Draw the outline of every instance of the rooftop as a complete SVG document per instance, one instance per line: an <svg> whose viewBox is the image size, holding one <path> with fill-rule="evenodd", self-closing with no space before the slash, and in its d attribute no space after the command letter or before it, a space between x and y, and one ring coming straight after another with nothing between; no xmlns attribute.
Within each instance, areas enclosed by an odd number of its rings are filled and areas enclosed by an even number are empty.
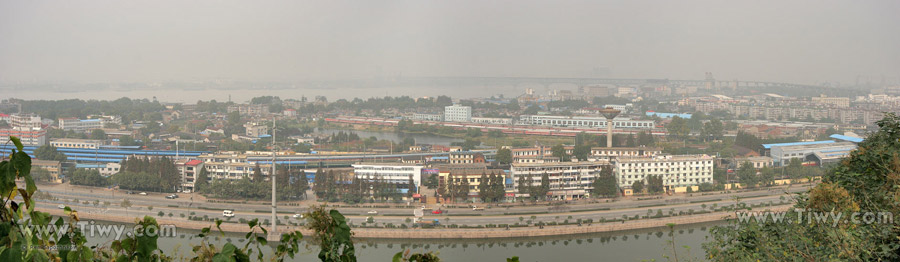
<svg viewBox="0 0 900 262"><path fill-rule="evenodd" d="M662 155L654 157L621 157L617 158L616 162L663 162L667 161L704 160L711 160L715 158L715 157L704 154L698 154L696 155Z"/></svg>
<svg viewBox="0 0 900 262"><path fill-rule="evenodd" d="M840 148L844 148L847 150L851 150L856 148L856 144L849 142L836 142L832 141L832 143L807 144L792 145L788 146L783 146L781 150L788 151L794 150L817 149Z"/></svg>
<svg viewBox="0 0 900 262"><path fill-rule="evenodd" d="M761 145L766 149L770 149L773 147L785 147L789 146L808 145L815 145L822 144L835 143L835 141L831 140L827 140L825 141L821 141L799 142L786 143L766 144Z"/></svg>
<svg viewBox="0 0 900 262"><path fill-rule="evenodd" d="M834 134L828 137L832 138L842 140L855 143L859 143L863 141L864 139L862 138L850 136L842 135L838 134Z"/></svg>
<svg viewBox="0 0 900 262"><path fill-rule="evenodd" d="M610 163L605 160L599 160L597 161L592 161L570 162L556 162L534 163L511 163L511 166L516 167L532 167L555 166L588 166L603 165L607 165Z"/></svg>

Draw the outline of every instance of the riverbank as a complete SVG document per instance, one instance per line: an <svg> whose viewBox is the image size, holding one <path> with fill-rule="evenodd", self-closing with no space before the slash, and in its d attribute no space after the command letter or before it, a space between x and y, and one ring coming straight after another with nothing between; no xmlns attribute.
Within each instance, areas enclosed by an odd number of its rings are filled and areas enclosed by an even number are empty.
<svg viewBox="0 0 900 262"><path fill-rule="evenodd" d="M572 235L611 232L665 227L669 224L685 225L729 220L734 218L734 212L728 211L670 217L632 220L621 222L595 223L581 225L551 226L546 226L542 229L536 226L506 228L482 228L474 229L470 228L450 229L395 229L373 228L353 228L354 238L367 239L470 239L505 238L538 237ZM179 228L197 230L207 227L215 227L213 222L201 221L188 221L163 217L155 217L159 224L174 225ZM82 220L92 220L122 223L135 223L136 217L130 217L88 212L80 212L78 217ZM226 232L241 233L246 233L248 229L246 224L228 222L221 225L221 229ZM279 225L278 227L281 232L298 230L305 235L311 235L312 232L300 226ZM792 204L773 206L760 211L786 211L790 209ZM64 211L60 209L38 208L36 209L57 216L65 216Z"/></svg>

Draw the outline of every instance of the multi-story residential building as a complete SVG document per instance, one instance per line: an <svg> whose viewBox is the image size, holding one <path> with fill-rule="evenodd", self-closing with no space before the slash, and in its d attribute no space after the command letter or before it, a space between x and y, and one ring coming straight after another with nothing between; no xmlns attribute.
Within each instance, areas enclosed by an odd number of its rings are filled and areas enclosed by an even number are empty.
<svg viewBox="0 0 900 262"><path fill-rule="evenodd" d="M245 177L251 177L255 170L256 166L256 162L248 161L248 156L244 154L240 154L224 152L219 154L206 154L198 157L203 163L211 178L216 179L241 179ZM262 175L267 177L271 170L271 165L267 163L261 163L259 166Z"/></svg>
<svg viewBox="0 0 900 262"><path fill-rule="evenodd" d="M827 97L826 95L822 95L819 97L812 97L812 102L814 103L821 104L825 104L832 105L837 107L846 108L850 106L850 98L848 97Z"/></svg>
<svg viewBox="0 0 900 262"><path fill-rule="evenodd" d="M122 166L118 163L106 163L94 164L80 163L76 164L75 168L79 169L96 170L100 173L100 175L108 177L118 173Z"/></svg>
<svg viewBox="0 0 900 262"><path fill-rule="evenodd" d="M562 116L527 115L521 115L517 124L520 125L546 126L569 127L584 127L605 128L607 120L601 117ZM615 118L613 121L613 127L616 128L641 129L651 129L655 127L655 122L652 120L632 120L628 118Z"/></svg>
<svg viewBox="0 0 900 262"><path fill-rule="evenodd" d="M423 166L417 164L397 163L362 163L352 164L354 175L357 179L370 180L377 180L396 185L398 190L404 193L409 187L409 180L412 179L415 187L421 186L421 177Z"/></svg>
<svg viewBox="0 0 900 262"><path fill-rule="evenodd" d="M482 163L486 162L484 155L480 153L468 151L461 151L457 152L450 152L448 162L451 164L465 164Z"/></svg>
<svg viewBox="0 0 900 262"><path fill-rule="evenodd" d="M234 112L238 112L242 115L253 116L263 116L269 114L268 105L266 104L243 104L239 105L232 105L227 107L228 113Z"/></svg>
<svg viewBox="0 0 900 262"><path fill-rule="evenodd" d="M754 168L759 169L767 167L771 167L774 166L774 162L771 157L763 156L756 156L754 157L747 157L735 158L733 162L734 164L733 168L738 168L745 163L750 163Z"/></svg>
<svg viewBox="0 0 900 262"><path fill-rule="evenodd" d="M475 201L479 200L480 190L483 183L487 186L488 181L482 181L482 175L489 179L491 175L500 176L503 182L505 192L514 192L510 177L504 170L498 169L490 169L485 165L440 165L435 167L438 171L438 187L447 192L448 186L451 181L456 185L460 185L465 181L469 187L469 192L465 199ZM444 195L439 196L446 200L450 200L449 193ZM513 200L512 195L508 195L507 200Z"/></svg>
<svg viewBox="0 0 900 262"><path fill-rule="evenodd" d="M55 147L62 148L70 148L93 149L97 149L104 145L105 145L104 141L99 140L83 139L61 138L57 139L53 139L50 143L50 145Z"/></svg>
<svg viewBox="0 0 900 262"><path fill-rule="evenodd" d="M0 129L0 144L4 144L9 142L9 136L15 136L26 146L35 146L37 147L45 145L47 142L47 134L46 130L42 129L38 129L18 127L12 127L14 128Z"/></svg>
<svg viewBox="0 0 900 262"><path fill-rule="evenodd" d="M604 167L609 168L609 162L604 160L592 162L555 162L533 163L512 163L510 170L515 188L518 190L516 196L521 197L528 196L528 193L522 190L524 186L519 184L519 179L523 178L531 181L531 186L540 185L542 181L542 174L548 174L550 190L548 193L548 197L555 200L568 200L579 199L589 197L594 188L592 184Z"/></svg>
<svg viewBox="0 0 900 262"><path fill-rule="evenodd" d="M662 153L661 148L645 147L592 147L591 150L591 158L611 160L620 157L651 157Z"/></svg>
<svg viewBox="0 0 900 262"><path fill-rule="evenodd" d="M108 124L121 124L121 118L114 116L104 116L96 116L95 118L83 119L79 119L74 117L64 118L60 118L58 124L60 129L67 130L75 131L80 133L89 132L96 129L102 129Z"/></svg>
<svg viewBox="0 0 900 262"><path fill-rule="evenodd" d="M510 118L499 118L477 117L472 117L470 122L483 124L502 125L508 125L512 124L512 119Z"/></svg>
<svg viewBox="0 0 900 262"><path fill-rule="evenodd" d="M259 123L251 122L252 123L248 123L244 124L244 125L246 132L245 132L248 137L258 138L264 135L268 135L268 127Z"/></svg>
<svg viewBox="0 0 900 262"><path fill-rule="evenodd" d="M411 120L422 121L432 121L439 122L444 121L444 116L441 114L431 114L417 113L412 115Z"/></svg>
<svg viewBox="0 0 900 262"><path fill-rule="evenodd" d="M527 157L543 157L552 156L551 147L541 146L536 147L524 148L516 148L510 149L513 159Z"/></svg>
<svg viewBox="0 0 900 262"><path fill-rule="evenodd" d="M676 187L692 186L704 183L713 183L714 157L703 154L701 155L659 155L652 157L619 157L614 162L616 179L621 188L630 188L635 181L643 181L647 184L647 178L651 175L657 175L662 177L663 182L663 186L670 190Z"/></svg>
<svg viewBox="0 0 900 262"><path fill-rule="evenodd" d="M37 169L39 168L48 171L51 177L52 182L57 182L57 183L61 182L60 175L62 171L61 163L59 161L49 160L44 160L34 159L31 161L32 169ZM32 175L34 172L32 170Z"/></svg>
<svg viewBox="0 0 900 262"><path fill-rule="evenodd" d="M451 122L470 122L472 117L472 111L471 107L467 106L455 105L446 106L444 112L444 121Z"/></svg>
<svg viewBox="0 0 900 262"><path fill-rule="evenodd" d="M194 187L197 177L199 173L204 167L203 161L195 159L176 160L176 167L179 171L182 176L182 181L181 185L183 192L188 193L194 191ZM208 176L207 179L211 179Z"/></svg>
<svg viewBox="0 0 900 262"><path fill-rule="evenodd" d="M17 113L10 115L10 126L14 128L31 129L35 130L36 129L42 129L42 119L39 115L33 114L25 114Z"/></svg>
<svg viewBox="0 0 900 262"><path fill-rule="evenodd" d="M827 162L833 162L848 155L849 153L857 148L857 144L850 142L837 142L830 140L825 141L802 142L773 144L767 144L763 145L764 148L769 149L771 158L776 166L780 166L787 165L791 159L800 159L806 162L815 161L814 157L818 159L820 165L822 161Z"/></svg>

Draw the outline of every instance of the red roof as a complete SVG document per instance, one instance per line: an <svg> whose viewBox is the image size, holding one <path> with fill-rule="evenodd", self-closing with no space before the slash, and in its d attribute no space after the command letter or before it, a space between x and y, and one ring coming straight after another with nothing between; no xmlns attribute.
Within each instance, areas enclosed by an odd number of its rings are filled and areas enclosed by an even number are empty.
<svg viewBox="0 0 900 262"><path fill-rule="evenodd" d="M191 160L185 163L186 166L196 166L201 163L203 162L200 160Z"/></svg>

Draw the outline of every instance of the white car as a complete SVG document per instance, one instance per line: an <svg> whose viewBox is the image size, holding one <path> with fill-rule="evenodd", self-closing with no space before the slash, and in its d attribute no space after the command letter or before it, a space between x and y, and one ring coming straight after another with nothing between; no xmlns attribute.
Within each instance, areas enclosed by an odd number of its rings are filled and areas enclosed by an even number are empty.
<svg viewBox="0 0 900 262"><path fill-rule="evenodd" d="M60 209L65 209L66 206L62 204L59 204L57 207Z"/></svg>
<svg viewBox="0 0 900 262"><path fill-rule="evenodd" d="M224 210L223 213L223 217L234 217L235 215L233 211L231 210Z"/></svg>
<svg viewBox="0 0 900 262"><path fill-rule="evenodd" d="M374 215L378 214L378 212L374 210L370 210L372 211L368 211L367 214Z"/></svg>
<svg viewBox="0 0 900 262"><path fill-rule="evenodd" d="M140 194L139 192L139 195L143 195L144 196L149 195L145 192L141 192Z"/></svg>
<svg viewBox="0 0 900 262"><path fill-rule="evenodd" d="M295 214L294 213L293 218L304 218L304 215L302 214Z"/></svg>

